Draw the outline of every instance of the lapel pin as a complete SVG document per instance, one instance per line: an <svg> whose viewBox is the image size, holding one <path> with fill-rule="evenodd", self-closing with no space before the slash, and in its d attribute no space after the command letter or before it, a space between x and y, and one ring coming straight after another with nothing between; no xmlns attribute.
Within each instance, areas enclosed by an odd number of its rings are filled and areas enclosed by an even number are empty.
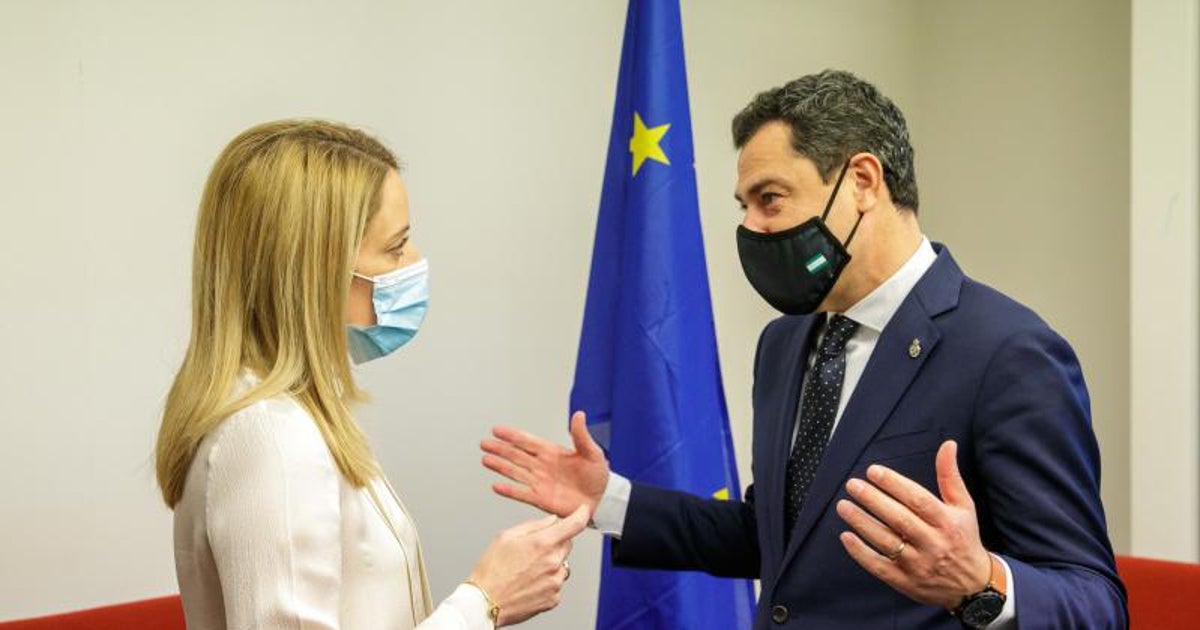
<svg viewBox="0 0 1200 630"><path fill-rule="evenodd" d="M914 359L918 358L921 354L922 350L921 344L919 339L915 338L911 343L908 350L909 356Z"/></svg>

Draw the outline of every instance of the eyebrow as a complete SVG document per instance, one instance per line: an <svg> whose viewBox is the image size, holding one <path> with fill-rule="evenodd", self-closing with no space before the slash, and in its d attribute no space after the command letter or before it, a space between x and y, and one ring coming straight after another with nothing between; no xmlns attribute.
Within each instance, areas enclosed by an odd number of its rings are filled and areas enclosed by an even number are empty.
<svg viewBox="0 0 1200 630"><path fill-rule="evenodd" d="M389 245L403 240L407 240L407 237L411 227L411 225L406 225L399 230L396 234L387 241Z"/></svg>
<svg viewBox="0 0 1200 630"><path fill-rule="evenodd" d="M753 197L764 188L771 185L777 185L790 190L786 183L782 180L774 176L768 176L752 184L747 191L748 197ZM741 204L746 203L741 196L736 192L733 197Z"/></svg>

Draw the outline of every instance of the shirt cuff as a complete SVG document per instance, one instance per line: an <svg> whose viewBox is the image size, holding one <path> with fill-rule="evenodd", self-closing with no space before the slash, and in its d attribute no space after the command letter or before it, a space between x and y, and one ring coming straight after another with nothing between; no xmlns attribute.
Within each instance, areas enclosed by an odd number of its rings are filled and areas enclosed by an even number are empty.
<svg viewBox="0 0 1200 630"><path fill-rule="evenodd" d="M1009 565L1004 558L997 554L996 556L1004 567L1006 579L1006 598L1004 606L1000 615L991 623L987 626L987 630L1015 630L1017 627L1015 601L1016 597L1016 590L1013 577L1013 574Z"/></svg>
<svg viewBox="0 0 1200 630"><path fill-rule="evenodd" d="M607 484L603 495L593 515L592 521L589 525L603 534L617 539L621 537L632 490L631 482L620 475L610 472Z"/></svg>
<svg viewBox="0 0 1200 630"><path fill-rule="evenodd" d="M463 583L442 603L450 606L461 615L466 629L473 630L494 630L495 626L488 613L489 604L481 589L473 585Z"/></svg>

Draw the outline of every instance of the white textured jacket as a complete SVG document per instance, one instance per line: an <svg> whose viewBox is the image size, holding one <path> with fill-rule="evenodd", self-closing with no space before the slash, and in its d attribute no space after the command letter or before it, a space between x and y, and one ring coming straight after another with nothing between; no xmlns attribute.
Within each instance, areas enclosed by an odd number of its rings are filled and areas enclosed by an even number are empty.
<svg viewBox="0 0 1200 630"><path fill-rule="evenodd" d="M280 397L261 401L232 415L202 441L191 465L182 498L175 508L174 529L176 570L188 627L192 630L227 629L352 629L491 630L485 599L477 588L463 584L432 611L415 526L385 480L376 480L371 487L379 503L366 488L355 489L342 477L312 417L291 398Z"/></svg>

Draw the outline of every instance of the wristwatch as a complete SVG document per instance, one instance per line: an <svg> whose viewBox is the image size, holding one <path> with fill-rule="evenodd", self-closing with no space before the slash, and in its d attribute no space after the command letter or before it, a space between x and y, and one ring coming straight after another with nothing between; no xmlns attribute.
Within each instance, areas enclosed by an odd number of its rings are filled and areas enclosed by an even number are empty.
<svg viewBox="0 0 1200 630"><path fill-rule="evenodd" d="M486 612L488 618L492 623L494 628L499 627L500 611L500 607L491 597L485 589L476 582L472 580L467 580L466 584L475 587L482 595L485 601L487 607Z"/></svg>
<svg viewBox="0 0 1200 630"><path fill-rule="evenodd" d="M991 565L988 583L982 591L966 596L952 614L958 618L964 626L973 630L979 630L985 628L999 617L1003 610L1006 600L1006 573L1003 565L997 556L989 553Z"/></svg>

